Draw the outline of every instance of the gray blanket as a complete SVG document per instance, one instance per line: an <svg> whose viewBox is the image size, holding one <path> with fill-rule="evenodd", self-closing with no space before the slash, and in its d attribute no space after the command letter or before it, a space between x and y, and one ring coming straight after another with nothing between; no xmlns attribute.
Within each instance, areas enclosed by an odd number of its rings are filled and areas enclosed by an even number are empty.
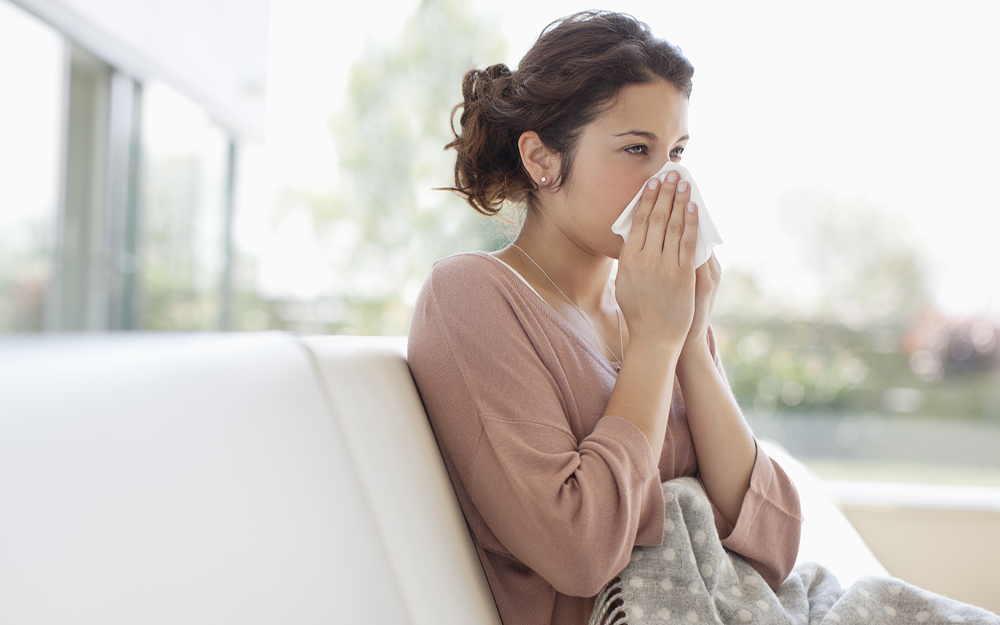
<svg viewBox="0 0 1000 625"><path fill-rule="evenodd" d="M599 593L589 625L633 625L663 623L746 625L866 625L903 623L921 625L965 623L1000 625L1000 618L990 612L925 591L894 578L864 577L844 591L831 572L814 562L799 565L775 592L742 557L723 548L715 530L711 507L699 482L691 477L663 483L665 519L663 543L656 547L635 547L630 564Z"/></svg>

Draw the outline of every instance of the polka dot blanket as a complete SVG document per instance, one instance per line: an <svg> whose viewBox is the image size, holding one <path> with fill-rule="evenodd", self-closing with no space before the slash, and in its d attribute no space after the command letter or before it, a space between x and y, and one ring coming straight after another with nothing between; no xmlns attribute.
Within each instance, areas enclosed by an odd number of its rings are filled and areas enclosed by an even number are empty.
<svg viewBox="0 0 1000 625"><path fill-rule="evenodd" d="M589 625L639 625L660 623L746 625L852 625L901 624L930 625L962 623L1000 625L1000 618L990 612L925 591L894 578L864 577L845 590L831 572L816 563L800 564L775 592L742 557L722 547L715 529L711 507L699 482L692 478L682 478L663 483L665 518L663 541L659 546L634 548L630 564L599 593Z"/></svg>

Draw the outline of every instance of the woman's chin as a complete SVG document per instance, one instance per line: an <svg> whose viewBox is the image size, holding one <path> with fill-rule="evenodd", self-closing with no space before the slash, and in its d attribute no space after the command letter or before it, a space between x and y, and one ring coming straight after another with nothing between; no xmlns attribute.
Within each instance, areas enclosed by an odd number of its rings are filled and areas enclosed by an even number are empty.
<svg viewBox="0 0 1000 625"><path fill-rule="evenodd" d="M624 239L620 235L614 234L613 237L613 242L609 246L606 255L614 260L618 260L625 243Z"/></svg>

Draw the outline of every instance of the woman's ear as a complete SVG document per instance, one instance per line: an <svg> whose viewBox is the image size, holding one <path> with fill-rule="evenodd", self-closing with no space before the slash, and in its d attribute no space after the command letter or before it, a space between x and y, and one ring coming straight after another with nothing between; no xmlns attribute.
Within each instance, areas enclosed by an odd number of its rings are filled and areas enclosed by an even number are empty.
<svg viewBox="0 0 1000 625"><path fill-rule="evenodd" d="M559 155L551 151L541 140L536 131L529 130L522 133L518 141L518 146L521 160L528 173L539 187L550 186L558 175L560 162Z"/></svg>

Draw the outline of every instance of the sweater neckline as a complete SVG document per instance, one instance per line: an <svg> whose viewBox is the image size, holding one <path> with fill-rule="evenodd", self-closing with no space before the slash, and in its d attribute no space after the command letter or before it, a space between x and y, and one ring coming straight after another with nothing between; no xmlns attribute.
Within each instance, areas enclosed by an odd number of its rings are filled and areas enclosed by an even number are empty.
<svg viewBox="0 0 1000 625"><path fill-rule="evenodd" d="M619 363L609 359L597 349L593 342L586 337L553 308L531 285L519 272L502 260L486 252L476 251L469 254L486 258L516 278L513 284L515 288L527 289L535 299L537 308L552 319L561 329L575 339L586 350L606 367L609 372L616 375L615 367Z"/></svg>

